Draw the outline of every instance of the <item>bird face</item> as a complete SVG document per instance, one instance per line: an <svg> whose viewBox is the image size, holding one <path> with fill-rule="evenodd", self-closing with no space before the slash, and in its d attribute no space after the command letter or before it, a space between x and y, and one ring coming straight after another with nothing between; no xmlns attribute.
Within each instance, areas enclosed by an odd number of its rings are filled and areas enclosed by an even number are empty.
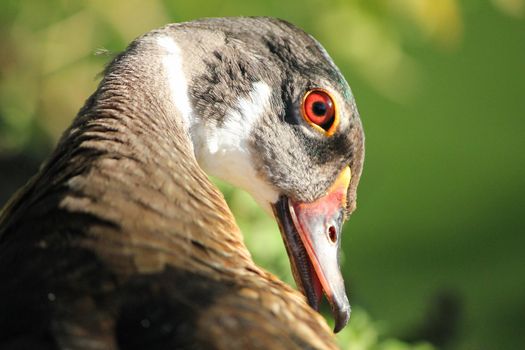
<svg viewBox="0 0 525 350"><path fill-rule="evenodd" d="M353 164L354 157L362 155L362 132L352 94L338 71L315 71L309 75L303 68L296 70L296 79L280 88L289 90L281 93L284 108L278 118L266 118L255 131L255 140L252 145L257 161L259 173L277 189L279 196L272 204L273 212L278 222L290 259L295 280L313 308L318 309L323 292L330 303L336 321L335 331L342 329L349 319L350 309L338 261L341 241L341 228L355 197L355 187L350 188L353 172L359 179L360 169ZM324 55L316 63L332 69L330 60Z"/></svg>
<svg viewBox="0 0 525 350"><path fill-rule="evenodd" d="M169 27L169 36L163 32L157 41L167 54L164 63L175 104L190 136L198 164L209 174L218 177L244 189L268 212L275 216L280 228L291 263L295 280L313 308L317 309L323 292L330 303L336 320L335 331L342 329L349 318L350 308L338 262L342 224L355 207L355 194L361 171L364 153L362 126L351 90L336 66L321 45L306 33L284 21L266 18L229 18L223 19L208 19Z"/></svg>

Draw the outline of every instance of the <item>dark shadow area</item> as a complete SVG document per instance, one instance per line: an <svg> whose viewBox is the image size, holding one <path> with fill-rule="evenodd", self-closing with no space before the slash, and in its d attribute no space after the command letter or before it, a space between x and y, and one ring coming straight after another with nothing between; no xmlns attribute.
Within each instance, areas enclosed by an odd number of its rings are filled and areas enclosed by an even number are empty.
<svg viewBox="0 0 525 350"><path fill-rule="evenodd" d="M457 339L461 331L462 315L463 314L461 296L456 292L448 290L437 292L434 297L430 299L425 312L419 325L417 325L404 336L399 338L410 343L418 343L422 341L427 341L434 345L440 349L449 349Z"/></svg>
<svg viewBox="0 0 525 350"><path fill-rule="evenodd" d="M11 154L7 153L0 153L0 207L3 207L4 205L15 192L21 187L38 171L39 167L43 160L41 157L27 153L15 153Z"/></svg>

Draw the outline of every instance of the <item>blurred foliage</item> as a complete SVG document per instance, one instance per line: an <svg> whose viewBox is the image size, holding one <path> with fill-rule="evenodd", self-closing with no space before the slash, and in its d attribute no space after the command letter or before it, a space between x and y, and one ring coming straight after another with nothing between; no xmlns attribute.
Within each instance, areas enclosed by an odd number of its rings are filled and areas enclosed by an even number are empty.
<svg viewBox="0 0 525 350"><path fill-rule="evenodd" d="M192 1L129 1L3 0L0 4L0 181L13 192L27 173L29 159L42 159L96 86L104 65L134 37L169 22L179 22L201 17L245 15L267 15L287 19L314 35L328 49L352 86L367 133L367 159L359 193L359 209L345 229L343 265L349 296L354 309L350 324L338 337L343 349L431 349L425 339L444 349L521 349L525 319L525 278L523 200L525 196L525 0L466 1L452 0L392 0ZM259 210L247 194L220 183L256 261L293 285L288 262L275 222ZM20 153L22 161L10 161Z"/></svg>

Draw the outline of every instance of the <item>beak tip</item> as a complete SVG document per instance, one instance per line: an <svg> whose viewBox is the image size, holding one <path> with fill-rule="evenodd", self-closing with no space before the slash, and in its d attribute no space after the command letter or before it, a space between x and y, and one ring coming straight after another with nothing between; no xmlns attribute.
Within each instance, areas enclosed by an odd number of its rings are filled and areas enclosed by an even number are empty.
<svg viewBox="0 0 525 350"><path fill-rule="evenodd" d="M347 324L349 320L350 316L351 308L350 310L350 305L347 301L341 308L337 308L334 312L335 325L334 328L334 333L337 333L341 331Z"/></svg>

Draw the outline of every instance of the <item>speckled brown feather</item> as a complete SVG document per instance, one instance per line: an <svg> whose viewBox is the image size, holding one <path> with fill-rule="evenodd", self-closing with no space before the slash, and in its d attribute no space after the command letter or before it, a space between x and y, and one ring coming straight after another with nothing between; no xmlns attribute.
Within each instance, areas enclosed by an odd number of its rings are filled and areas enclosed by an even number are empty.
<svg viewBox="0 0 525 350"><path fill-rule="evenodd" d="M145 60L153 62L159 58L153 49L118 57L108 70L97 92L86 102L71 126L64 134L55 151L39 172L0 214L0 348L83 349L336 349L332 333L323 319L306 304L303 296L254 264L222 195L209 181L196 162L188 139L179 122L168 116L173 113L163 81L157 79L156 65L139 64Z"/></svg>

